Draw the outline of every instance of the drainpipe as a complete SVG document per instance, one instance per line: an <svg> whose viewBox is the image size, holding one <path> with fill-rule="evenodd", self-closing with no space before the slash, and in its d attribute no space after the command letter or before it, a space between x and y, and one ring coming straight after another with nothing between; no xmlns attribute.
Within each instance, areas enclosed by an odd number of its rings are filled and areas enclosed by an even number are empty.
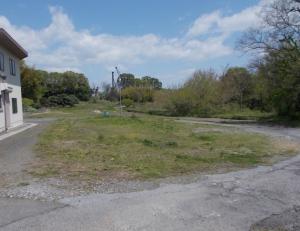
<svg viewBox="0 0 300 231"><path fill-rule="evenodd" d="M7 112L7 108L6 104L7 105L6 101L9 93L7 88L6 77L5 75L0 74L0 85L1 83L3 87L2 90L0 86L1 99L3 102L3 108L5 127L5 128L6 133L8 129Z"/></svg>

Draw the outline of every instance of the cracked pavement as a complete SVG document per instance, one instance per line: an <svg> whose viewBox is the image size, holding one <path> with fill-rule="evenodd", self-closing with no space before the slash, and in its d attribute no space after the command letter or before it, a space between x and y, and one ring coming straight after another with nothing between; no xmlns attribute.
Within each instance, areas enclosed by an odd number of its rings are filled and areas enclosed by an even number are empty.
<svg viewBox="0 0 300 231"><path fill-rule="evenodd" d="M226 231L257 230L261 227L273 227L277 228L281 225L288 230L299 230L297 224L299 216L300 196L300 155L288 160L283 161L272 166L262 166L250 169L222 174L208 175L188 184L172 183L162 183L158 188L136 192L120 193L101 193L65 198L55 201L41 202L43 201L11 198L0 198L0 230L11 231L19 230L26 231L41 230L45 231L56 230L72 231L83 230L91 231L96 230L116 231L135 230L161 230L168 231L185 230ZM246 125L244 128L276 135L280 135L294 139L300 140L300 129L276 128L251 125Z"/></svg>

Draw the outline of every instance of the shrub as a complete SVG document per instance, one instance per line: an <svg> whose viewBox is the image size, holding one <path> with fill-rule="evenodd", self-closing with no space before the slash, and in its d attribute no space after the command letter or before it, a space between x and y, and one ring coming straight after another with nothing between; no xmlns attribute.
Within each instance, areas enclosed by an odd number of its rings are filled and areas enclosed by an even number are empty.
<svg viewBox="0 0 300 231"><path fill-rule="evenodd" d="M104 93L104 99L111 101L118 101L119 99L119 95L118 91L114 88L110 89L105 95Z"/></svg>
<svg viewBox="0 0 300 231"><path fill-rule="evenodd" d="M42 108L41 107L41 103L40 102L36 102L33 104L33 108L38 109Z"/></svg>
<svg viewBox="0 0 300 231"><path fill-rule="evenodd" d="M22 101L23 107L23 111L26 112L32 112L36 111L35 106L35 104L33 100L28 98L23 98Z"/></svg>
<svg viewBox="0 0 300 231"><path fill-rule="evenodd" d="M156 98L164 98L164 107L171 115L176 116L203 116L207 117L213 115L218 107L220 106L220 94L218 93L219 87L217 76L214 72L210 71L199 71L194 73L192 77L186 81L184 85L179 88L170 90L168 91L160 92L160 94L156 94Z"/></svg>
<svg viewBox="0 0 300 231"><path fill-rule="evenodd" d="M51 106L49 104L49 102L48 98L44 97L40 99L40 104L45 107Z"/></svg>
<svg viewBox="0 0 300 231"><path fill-rule="evenodd" d="M191 96L191 92L186 89L182 88L182 89L175 90L170 94L170 98L165 107L166 107L167 111L169 111L171 115L176 116L186 116L191 114L192 110L195 106L194 101Z"/></svg>
<svg viewBox="0 0 300 231"><path fill-rule="evenodd" d="M32 113L37 112L37 109L33 107L25 107L27 108L23 108L24 113L25 112Z"/></svg>
<svg viewBox="0 0 300 231"><path fill-rule="evenodd" d="M99 133L97 139L98 141L102 141L104 139L104 135Z"/></svg>
<svg viewBox="0 0 300 231"><path fill-rule="evenodd" d="M62 100L57 96L52 96L48 97L48 106L53 107L57 106L62 104Z"/></svg>
<svg viewBox="0 0 300 231"><path fill-rule="evenodd" d="M152 102L154 97L154 90L148 88L130 87L126 87L122 92L122 97L130 99L134 101L135 102L143 103L146 102Z"/></svg>
<svg viewBox="0 0 300 231"><path fill-rule="evenodd" d="M74 95L60 94L61 95L51 96L47 98L42 98L41 100L41 104L44 106L49 107L64 106L62 107L70 106L74 106L74 105L79 103L79 102L78 98Z"/></svg>
<svg viewBox="0 0 300 231"><path fill-rule="evenodd" d="M94 104L98 103L99 101L99 97L92 96L90 99L90 102Z"/></svg>
<svg viewBox="0 0 300 231"><path fill-rule="evenodd" d="M156 146L154 142L150 140L146 139L142 140L142 143L146 146Z"/></svg>
<svg viewBox="0 0 300 231"><path fill-rule="evenodd" d="M126 106L126 107L130 107L133 106L134 102L133 100L126 98L122 100L122 104Z"/></svg>
<svg viewBox="0 0 300 231"><path fill-rule="evenodd" d="M67 95L67 99L68 97L74 105L77 104L79 104L79 99L74 95Z"/></svg>
<svg viewBox="0 0 300 231"><path fill-rule="evenodd" d="M166 141L166 146L173 147L177 147L178 145L179 144L175 141L168 141L167 143Z"/></svg>
<svg viewBox="0 0 300 231"><path fill-rule="evenodd" d="M30 107L32 107L34 103L35 102L31 99L27 98L23 98L22 100L23 104L23 108Z"/></svg>

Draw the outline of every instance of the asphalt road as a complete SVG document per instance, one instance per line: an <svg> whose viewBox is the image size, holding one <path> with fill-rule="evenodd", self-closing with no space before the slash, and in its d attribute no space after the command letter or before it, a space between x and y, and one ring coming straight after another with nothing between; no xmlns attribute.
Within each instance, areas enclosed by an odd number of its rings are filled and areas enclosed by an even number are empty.
<svg viewBox="0 0 300 231"><path fill-rule="evenodd" d="M85 196L66 198L53 202L47 202L10 198L0 198L0 230L11 231L20 230L24 231L49 230L75 231L83 230L87 231L98 230L110 231L115 230L155 230L174 231L179 230L232 231L249 230L255 223L259 227L263 227L266 222L275 225L286 224L287 230L300 230L298 206L300 206L300 155L269 167L261 167L224 174L207 175L196 182L187 184L165 184L155 189L136 192L108 194L93 194ZM286 136L292 139L300 139L300 129L291 129L247 126L247 129ZM290 214L287 222L285 214ZM0 141L0 148L4 145Z"/></svg>

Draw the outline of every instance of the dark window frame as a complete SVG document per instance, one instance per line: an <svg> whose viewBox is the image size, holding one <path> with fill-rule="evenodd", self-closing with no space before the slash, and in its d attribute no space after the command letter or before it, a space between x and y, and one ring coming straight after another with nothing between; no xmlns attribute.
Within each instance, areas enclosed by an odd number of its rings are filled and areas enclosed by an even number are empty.
<svg viewBox="0 0 300 231"><path fill-rule="evenodd" d="M10 72L11 75L16 76L16 64L14 59L13 58L9 58Z"/></svg>
<svg viewBox="0 0 300 231"><path fill-rule="evenodd" d="M5 58L3 53L1 51L0 54L0 71L4 71L5 65L4 66L5 60Z"/></svg>
<svg viewBox="0 0 300 231"><path fill-rule="evenodd" d="M0 113L3 112L2 99L2 95L0 93Z"/></svg>
<svg viewBox="0 0 300 231"><path fill-rule="evenodd" d="M17 98L12 98L12 112L13 114L17 114L18 113L18 109Z"/></svg>

